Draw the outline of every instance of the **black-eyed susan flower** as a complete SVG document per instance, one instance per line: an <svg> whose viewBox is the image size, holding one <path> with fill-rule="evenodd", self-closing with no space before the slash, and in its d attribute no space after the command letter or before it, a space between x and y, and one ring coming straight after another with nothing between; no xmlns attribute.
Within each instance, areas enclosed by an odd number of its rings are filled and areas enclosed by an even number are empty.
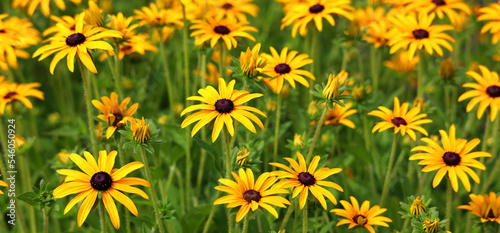
<svg viewBox="0 0 500 233"><path fill-rule="evenodd" d="M30 83L26 84L12 83L3 83L0 87L0 114L3 115L7 104L11 103L16 100L20 102L24 105L29 109L33 109L33 105L27 97L35 97L39 99L44 100L44 93L34 88L41 86L40 83Z"/></svg>
<svg viewBox="0 0 500 233"><path fill-rule="evenodd" d="M466 109L469 113L479 102L479 107L477 111L477 118L480 119L488 106L490 107L490 120L493 122L495 119L500 108L500 81L498 73L490 71L489 69L484 66L478 66L482 73L482 76L473 71L468 71L466 74L475 79L477 83L469 83L463 84L463 87L473 88L475 90L470 90L461 95L458 100L459 102L469 98L473 98L468 104Z"/></svg>
<svg viewBox="0 0 500 233"><path fill-rule="evenodd" d="M440 227L440 222L439 218L432 219L426 218L425 219L423 223L423 230L427 233L436 233L439 231Z"/></svg>
<svg viewBox="0 0 500 233"><path fill-rule="evenodd" d="M124 17L124 15L120 12L116 15L112 15L111 17L111 21L105 26L112 28L113 28L121 33L122 37L121 39L126 41L127 40L131 37L135 35L135 29L140 26L139 25L131 22L135 19L132 17Z"/></svg>
<svg viewBox="0 0 500 233"><path fill-rule="evenodd" d="M353 87L352 92L353 99L358 102L363 102L368 94L371 93L372 89L371 86L366 86L366 87L362 84L361 84L358 86Z"/></svg>
<svg viewBox="0 0 500 233"><path fill-rule="evenodd" d="M227 204L227 208L231 208L240 207L240 208L236 216L236 222L240 221L247 215L250 210L255 211L260 208L265 209L275 217L278 218L278 212L271 206L274 205L282 208L286 208L285 204L290 205L291 203L286 199L275 194L288 194L288 191L279 187L278 185L274 185L278 178L267 172L262 174L255 180L252 170L247 168L246 171L242 168L240 168L238 174L231 172L236 182L232 180L222 178L218 181L225 186L216 186L215 189L229 194L229 195L219 198L214 202L214 205Z"/></svg>
<svg viewBox="0 0 500 233"><path fill-rule="evenodd" d="M143 6L140 10L134 9L134 13L136 14L135 18L141 20L140 23L141 26L145 25L149 25L153 27L164 26L170 26L183 27L183 16L182 11L175 10L171 9L163 9L159 8L156 4L150 2L150 7Z"/></svg>
<svg viewBox="0 0 500 233"><path fill-rule="evenodd" d="M389 23L385 20L381 20L370 23L368 26L364 34L363 35L362 39L367 42L373 44L375 48L379 48L383 46L387 45L390 39L389 28Z"/></svg>
<svg viewBox="0 0 500 233"><path fill-rule="evenodd" d="M119 44L119 47L118 56L121 61L125 56L130 56L139 54L141 55L145 55L146 51L149 51L156 52L157 50L156 46L146 39L146 36L142 34L138 34L140 35L133 35L131 36L129 35L127 40ZM103 53L99 59L103 60L108 57L108 54L104 53Z"/></svg>
<svg viewBox="0 0 500 233"><path fill-rule="evenodd" d="M343 169L337 168L332 169L328 168L322 168L318 170L317 169L320 158L320 156L315 156L307 168L306 162L303 156L300 152L297 152L298 162L291 158L285 157L284 159L288 161L292 168L280 163L268 163L271 165L286 170L284 171L274 171L273 173L283 180L277 183L280 187L287 188L292 188L293 192L292 198L294 198L300 194L299 204L301 209L305 206L309 192L317 199L325 210L327 209L327 204L324 197L326 196L333 204L337 204L337 201L334 195L329 191L322 187L330 187L342 192L344 191L341 186L333 182L323 180L334 174L338 173Z"/></svg>
<svg viewBox="0 0 500 233"><path fill-rule="evenodd" d="M380 226L389 227L388 222L392 222L392 220L388 218L383 216L378 216L383 213L388 209L380 208L377 204L370 208L370 201L364 201L360 207L358 202L355 198L350 196L351 203L344 200L339 201L345 209L336 208L330 211L337 215L346 218L341 220L337 224L337 226L349 224L349 229L356 227L363 227L367 229L371 233L375 233L373 226Z"/></svg>
<svg viewBox="0 0 500 233"><path fill-rule="evenodd" d="M131 99L130 97L125 98L121 103L118 103L118 99L116 93L112 91L110 97L105 96L101 97L102 102L96 100L92 100L92 104L102 113L97 117L108 124L108 127L106 131L106 138L109 139L113 135L117 128L124 126L127 122L137 110L139 104L137 103L134 104L127 109L127 107Z"/></svg>
<svg viewBox="0 0 500 233"><path fill-rule="evenodd" d="M208 17L213 17L217 19L221 19L226 18L232 21L247 22L246 14L256 17L259 10L258 6L252 3L254 0L212 0L208 1L210 9L207 12Z"/></svg>
<svg viewBox="0 0 500 233"><path fill-rule="evenodd" d="M416 9L419 11L427 12L427 13L431 12L435 12L437 16L442 20L445 14L454 25L459 19L459 12L463 12L469 15L471 14L471 10L467 4L462 0L411 0L408 7L411 8Z"/></svg>
<svg viewBox="0 0 500 233"><path fill-rule="evenodd" d="M60 17L53 15L50 16L51 20L55 21L56 25L50 27L45 30L42 35L45 36L56 33L56 34L61 32L60 31L57 25L57 24L61 24L68 29L72 31L74 31L76 26L76 20L79 16L81 14L78 14L73 17L71 16L62 16Z"/></svg>
<svg viewBox="0 0 500 233"><path fill-rule="evenodd" d="M498 3L493 3L485 7L480 8L479 10L480 14L477 19L479 21L490 21L483 26L481 30L481 33L485 33L489 30L492 35L492 43L494 44L498 43L499 40L500 42L500 4Z"/></svg>
<svg viewBox="0 0 500 233"><path fill-rule="evenodd" d="M79 202L83 201L78 213L77 221L79 226L81 226L89 214L95 202L98 198L98 194L101 193L102 198L100 199L104 204L114 227L120 229L120 221L118 211L115 203L113 199L115 199L126 207L130 212L136 216L138 215L138 210L134 203L130 198L123 194L123 192L133 193L149 200L148 194L132 185L139 185L149 187L151 186L146 180L139 178L124 178L130 173L144 166L142 162L131 162L118 169L113 169L117 152L112 150L109 154L105 151L101 149L97 162L89 152L84 152L85 159L77 154L71 154L70 159L84 172L68 169L61 169L57 170L58 173L66 176L65 182L56 188L53 192L54 198L61 198L73 194L79 194L68 203L64 211L64 215L68 212Z"/></svg>
<svg viewBox="0 0 500 233"><path fill-rule="evenodd" d="M397 54L397 55L392 57L390 61L384 61L384 65L389 68L399 73L406 74L411 74L415 69L419 61L419 57L410 57L408 52L406 51L402 51Z"/></svg>
<svg viewBox="0 0 500 233"><path fill-rule="evenodd" d="M318 31L322 31L323 28L323 24L322 20L325 19L331 26L335 26L335 21L333 15L343 16L351 21L353 17L352 12L354 10L352 6L350 6L350 0L338 0L334 1L328 0L313 0L298 4L290 4L287 8L285 17L282 20L282 24L281 29L289 25L293 24L292 33L292 37L296 36L297 30L304 37L307 33L307 26L313 20Z"/></svg>
<svg viewBox="0 0 500 233"><path fill-rule="evenodd" d="M500 196L497 196L493 191L488 194L480 195L470 194L469 196L471 200L468 205L462 205L456 208L470 210L473 215L479 216L482 223L491 222L496 222L500 225Z"/></svg>
<svg viewBox="0 0 500 233"><path fill-rule="evenodd" d="M416 51L425 48L426 52L432 55L434 51L439 55L443 57L443 51L440 46L442 46L452 52L453 48L449 42L456 42L453 38L445 33L443 31L453 30L452 25L431 25L436 15L433 13L429 14L421 13L419 14L413 14L405 15L399 14L390 18L390 22L392 23L393 27L390 32L391 38L388 44L391 46L390 53L392 54L401 49L408 50L410 59L414 57Z"/></svg>
<svg viewBox="0 0 500 233"><path fill-rule="evenodd" d="M197 38L195 43L198 46L202 45L204 42L210 40L210 46L213 48L221 39L226 46L228 50L230 50L237 47L237 43L236 39L241 37L249 39L255 42L255 38L247 32L257 32L258 30L254 27L250 26L246 26L246 23L242 22L232 21L225 19L219 20L212 18L207 18L206 21L199 20L194 22L196 23L189 28L194 30L191 34L191 36L196 36Z"/></svg>
<svg viewBox="0 0 500 233"><path fill-rule="evenodd" d="M491 157L491 154L486 152L470 152L480 143L480 139L474 139L468 142L466 139L456 139L456 133L455 126L451 125L448 135L445 130L440 130L442 147L438 144L429 138L422 138L421 140L429 145L427 146L420 146L414 147L411 152L420 151L422 152L413 155L408 159L413 160L423 160L418 163L420 165L427 165L421 170L424 172L438 171L435 176L433 182L433 187L436 187L441 181L443 177L447 174L451 182L452 187L457 193L458 189L458 181L457 176L461 180L466 190L470 192L471 187L467 173L476 183L480 183L480 179L474 171L469 167L485 170L487 168L481 163L475 159L479 157Z"/></svg>
<svg viewBox="0 0 500 233"><path fill-rule="evenodd" d="M8 184L1 180L0 181L0 186L7 187L8 187ZM4 194L3 191L0 190L0 194Z"/></svg>
<svg viewBox="0 0 500 233"><path fill-rule="evenodd" d="M342 71L337 74L338 75L330 74L329 76L327 84L323 87L322 94L322 98L323 98L329 102L339 99L344 92L348 81L348 73L343 70Z"/></svg>
<svg viewBox="0 0 500 233"><path fill-rule="evenodd" d="M27 18L9 17L9 14L0 14L0 68L7 71L9 67L14 69L18 69L18 58L26 59L30 57L30 54L23 50L31 46L38 44L41 40L40 33L34 27L32 22Z"/></svg>
<svg viewBox="0 0 500 233"><path fill-rule="evenodd" d="M267 65L266 60L261 54L259 54L261 46L260 42L259 44L258 42L250 51L250 48L247 48L246 52L241 52L240 55L239 60L241 64L241 72L248 76L249 77L256 77L259 72L262 72L262 69Z"/></svg>
<svg viewBox="0 0 500 233"><path fill-rule="evenodd" d="M212 142L215 142L219 135L224 125L226 125L228 132L232 137L234 133L233 118L241 123L251 132L256 133L256 129L251 121L255 122L262 130L264 127L260 119L256 117L253 113L256 113L266 117L266 115L256 108L244 105L246 103L251 100L262 96L262 94L258 93L251 94L246 91L234 90L235 80L230 81L227 86L223 78L219 78L218 91L214 88L210 86L199 90L198 93L202 96L192 96L187 98L187 100L194 100L203 102L203 104L192 105L182 111L181 116L189 112L197 110L201 110L185 118L181 125L182 129L193 123L199 121L192 129L191 136L193 136L205 125L215 119L215 123L212 133Z"/></svg>
<svg viewBox="0 0 500 233"><path fill-rule="evenodd" d="M143 143L144 143L149 140L151 136L151 132L150 125L145 122L144 117L141 119L133 119L133 118L129 120L131 123L131 130L133 134L133 138L136 142Z"/></svg>
<svg viewBox="0 0 500 233"><path fill-rule="evenodd" d="M92 1L89 1L89 8L84 10L85 16L84 15L84 20L85 24L90 25L92 25L100 27L104 26L104 19L101 13L102 10L100 10L96 3Z"/></svg>
<svg viewBox="0 0 500 233"><path fill-rule="evenodd" d="M40 56L39 61L44 59L52 54L56 53L50 65L50 71L52 75L56 66L59 61L66 56L68 69L72 72L74 71L74 66L75 56L77 55L81 62L93 73L97 73L97 70L93 62L89 52L90 49L106 50L113 55L113 47L108 43L102 40L104 38L121 38L120 32L97 27L90 25L83 26L83 18L85 14L80 14L77 19L77 20L74 32L60 24L57 25L61 34L57 34L50 38L49 37L50 44L43 46L33 53L33 58L39 56Z"/></svg>
<svg viewBox="0 0 500 233"><path fill-rule="evenodd" d="M399 100L396 96L394 99L394 112L387 108L383 106L378 106L379 110L371 111L368 115L376 116L384 120L384 121L377 123L372 130L372 133L378 130L381 132L394 127L394 132L396 135L399 131L403 136L407 133L415 142L416 138L416 134L413 130L419 131L421 133L427 136L428 134L426 130L419 125L433 122L429 119L421 119L427 116L427 114L419 114L421 108L417 107L414 107L408 111L409 105L408 103L403 103L401 106Z"/></svg>
<svg viewBox="0 0 500 233"><path fill-rule="evenodd" d="M424 202L423 204L423 199L419 196L417 196L413 202L410 208L410 213L414 216L419 216L423 213L421 212L426 212L426 208Z"/></svg>
<svg viewBox="0 0 500 233"><path fill-rule="evenodd" d="M341 124L354 129L355 125L351 120L347 119L346 118L358 112L357 111L356 109L351 109L351 108L353 104L350 102L342 106L335 103L333 109L328 109L326 114L325 117L323 124L326 125L332 126Z"/></svg>
<svg viewBox="0 0 500 233"><path fill-rule="evenodd" d="M315 81L314 75L310 72L305 70L301 70L300 68L313 62L307 54L300 54L296 51L292 51L288 52L288 47L283 48L280 54L272 47L270 47L271 54L263 54L268 64L263 68L262 72L272 78L264 78L263 81L277 94L281 93L285 79L295 89L295 82L298 82L307 87L309 87L309 82L302 76L305 76Z"/></svg>
<svg viewBox="0 0 500 233"><path fill-rule="evenodd" d="M49 17L51 15L50 12L50 6L51 0L13 0L12 3L12 7L14 8L25 9L30 17L31 17L39 5L42 12L45 17ZM62 11L66 10L66 6L63 0L53 0L54 4ZM81 1L82 0L69 0L75 4L80 5Z"/></svg>

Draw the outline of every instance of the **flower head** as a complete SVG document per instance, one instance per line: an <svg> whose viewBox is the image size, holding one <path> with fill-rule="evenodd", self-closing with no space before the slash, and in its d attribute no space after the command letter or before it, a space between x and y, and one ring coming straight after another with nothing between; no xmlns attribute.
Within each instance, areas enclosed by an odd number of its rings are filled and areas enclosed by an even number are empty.
<svg viewBox="0 0 500 233"><path fill-rule="evenodd" d="M247 48L246 52L242 52L241 51L239 60L241 64L241 69L244 74L250 77L256 77L258 73L262 71L262 69L267 65L266 60L259 52L261 45L262 44L258 43L250 51L250 48Z"/></svg>
<svg viewBox="0 0 500 233"><path fill-rule="evenodd" d="M323 168L316 171L321 156L315 156L307 168L306 162L303 156L300 152L297 152L298 162L291 158L285 157L284 159L288 161L292 168L290 168L283 164L279 163L268 163L271 165L286 170L284 171L274 171L273 174L277 175L279 179L284 179L277 184L284 188L292 188L293 192L292 198L294 198L300 194L299 204L301 209L305 206L309 192L311 192L317 199L325 210L327 209L327 204L324 197L325 195L333 204L337 204L337 201L334 195L323 187L330 187L343 192L343 189L336 183L328 181L323 181L328 177L339 172L343 169L337 168L332 169L328 168Z"/></svg>
<svg viewBox="0 0 500 233"><path fill-rule="evenodd" d="M466 190L470 192L471 186L467 174L477 183L479 183L480 179L474 171L469 167L477 168L485 171L486 167L481 163L475 159L479 157L491 157L491 154L486 152L475 152L469 153L480 143L480 139L474 139L468 142L466 139L456 139L455 125L451 125L448 135L445 130L440 130L442 147L429 138L422 138L421 140L429 145L427 146L420 146L414 147L411 152L420 151L422 152L413 155L408 159L413 160L423 160L418 163L420 165L427 165L421 170L424 172L438 171L433 181L433 187L437 186L445 175L448 174L452 187L457 192L458 190L458 181L457 176L461 180Z"/></svg>
<svg viewBox="0 0 500 233"><path fill-rule="evenodd" d="M453 30L452 25L431 25L435 17L434 12L428 15L424 13L419 13L418 18L416 14L402 15L396 15L389 20L394 25L393 29L389 32L391 36L389 43L391 47L390 51L391 55L400 49L408 49L410 59L414 57L416 51L425 48L425 51L432 55L434 51L439 55L443 57L443 52L440 46L447 48L451 53L453 49L449 42L454 42L453 38L445 33L443 31Z"/></svg>
<svg viewBox="0 0 500 233"><path fill-rule="evenodd" d="M352 94L354 100L358 102L363 102L361 101L365 100L367 94L369 94L372 90L371 86L366 86L366 87L362 84L361 84L358 86L353 87Z"/></svg>
<svg viewBox="0 0 500 233"><path fill-rule="evenodd" d="M397 56L393 56L390 61L384 61L384 65L389 68L399 73L406 74L411 74L415 69L415 68L419 61L419 57L410 57L408 52L406 51L402 51L397 54Z"/></svg>
<svg viewBox="0 0 500 233"><path fill-rule="evenodd" d="M135 35L135 29L140 26L138 25L140 24L131 24L134 19L133 17L124 17L124 15L120 12L116 15L112 15L111 18L110 22L105 26L112 28L113 28L121 33L122 37L121 39L124 40L128 40L130 37Z"/></svg>
<svg viewBox="0 0 500 233"><path fill-rule="evenodd" d="M192 129L191 136L193 136L205 125L215 119L215 124L212 133L212 142L215 142L219 135L224 125L226 125L230 135L234 135L233 117L235 119L245 126L251 132L256 133L256 129L250 120L254 121L262 130L264 127L262 123L252 112L259 114L265 117L267 116L256 108L244 105L246 103L251 100L263 96L259 93L251 94L249 92L245 91L234 90L235 80L230 81L227 86L224 80L220 77L218 91L214 88L210 86L199 90L198 93L202 96L192 96L187 98L187 100L194 100L203 102L203 104L192 105L182 111L181 116L189 112L201 110L185 118L181 125L182 129L193 123L199 121Z"/></svg>
<svg viewBox="0 0 500 233"><path fill-rule="evenodd" d="M67 151L65 149L61 149L59 153L58 152L56 156L58 160L62 165L67 165L69 163L70 157L71 154Z"/></svg>
<svg viewBox="0 0 500 233"><path fill-rule="evenodd" d="M373 227L374 225L389 227L389 225L385 222L392 222L392 220L388 218L383 216L378 216L383 213L388 209L381 208L377 205L370 208L370 201L364 201L360 207L357 200L351 196L351 203L343 200L339 201L343 205L344 209L337 208L330 211L333 212L337 215L346 218L341 220L337 223L337 226L349 224L349 229L356 227L363 227L369 230L370 233L376 233Z"/></svg>
<svg viewBox="0 0 500 233"><path fill-rule="evenodd" d="M480 119L488 106L490 107L490 120L493 122L495 119L500 108L500 81L498 73L491 71L484 66L478 66L482 73L482 76L475 72L470 71L466 74L475 79L477 83L467 83L462 86L475 89L474 90L470 90L461 95L458 100L459 102L472 97L473 99L468 103L466 111L469 112L479 103L479 107L477 111L477 118Z"/></svg>
<svg viewBox="0 0 500 233"><path fill-rule="evenodd" d="M182 11L171 9L164 9L158 8L158 6L153 3L150 3L150 7L143 6L140 10L134 9L134 13L136 14L135 18L141 20L139 24L141 25L149 25L153 27L164 26L170 26L183 27L183 16Z"/></svg>
<svg viewBox="0 0 500 233"><path fill-rule="evenodd" d="M85 14L84 20L86 24L100 27L104 26L104 19L101 13L101 11L97 5L94 1L89 1L89 9L86 9L84 10Z"/></svg>
<svg viewBox="0 0 500 233"><path fill-rule="evenodd" d="M273 92L280 94L283 87L284 80L287 80L290 85L295 88L295 83L296 81L309 88L309 82L302 76L305 76L315 81L314 75L308 71L299 69L300 68L313 62L313 60L308 58L309 57L307 54L303 54L297 55L299 53L296 51L292 51L288 52L288 48L286 47L282 50L280 55L272 46L271 49L271 54L264 54L268 64L264 67L262 72L272 78L264 78L263 80L266 84L272 88Z"/></svg>
<svg viewBox="0 0 500 233"><path fill-rule="evenodd" d="M410 211L412 215L417 216L419 216L423 213L421 212L426 212L426 208L424 202L423 204L423 199L419 196L417 196L413 202L410 208Z"/></svg>
<svg viewBox="0 0 500 233"><path fill-rule="evenodd" d="M149 124L145 123L144 117L141 119L128 118L131 123L131 130L133 134L133 138L136 142L143 143L147 142L151 136L151 132Z"/></svg>
<svg viewBox="0 0 500 233"><path fill-rule="evenodd" d="M246 171L242 168L240 168L238 174L231 172L236 182L229 179L219 179L219 182L225 186L216 186L215 189L229 194L229 195L219 198L214 202L214 205L224 204L228 204L227 208L233 208L241 206L236 216L236 222L241 221L247 214L250 210L255 211L260 208L265 209L275 217L278 218L278 212L270 205L274 205L282 208L286 208L285 204L290 205L291 203L286 199L275 194L288 194L289 192L277 185L274 185L278 178L267 172L260 175L255 182L253 171L247 168Z"/></svg>
<svg viewBox="0 0 500 233"><path fill-rule="evenodd" d="M237 47L237 43L236 38L243 37L255 41L254 37L247 32L251 31L255 32L259 31L254 27L250 26L246 26L246 23L227 20L218 20L208 17L206 21L199 20L189 29L194 29L190 36L197 36L196 45L199 46L206 41L210 40L210 45L212 48L216 45L219 40L226 45L228 50L230 50Z"/></svg>
<svg viewBox="0 0 500 233"><path fill-rule="evenodd" d="M340 88L346 85L347 83L348 73L343 70L338 74L336 76L331 74L330 73L327 84L324 88L322 93L323 97L329 100L333 100L338 98L341 95Z"/></svg>
<svg viewBox="0 0 500 233"><path fill-rule="evenodd" d="M213 17L217 19L221 19L225 18L234 21L247 22L246 14L256 17L259 10L258 6L251 3L254 0L212 0L208 1L210 9L207 13L208 17Z"/></svg>
<svg viewBox="0 0 500 233"><path fill-rule="evenodd" d="M118 169L113 169L117 152L113 151L108 154L105 150L101 150L97 162L89 152L84 152L85 159L77 154L71 154L70 159L84 172L68 169L60 169L56 172L66 176L65 182L56 188L53 192L54 198L61 198L73 194L79 194L68 203L64 211L64 215L68 212L79 202L83 201L78 213L77 221L80 228L89 214L100 192L102 196L102 200L110 217L112 224L116 229L120 229L120 221L117 208L113 199L115 199L126 207L130 212L136 216L138 215L138 211L132 200L122 193L125 192L133 193L149 200L147 193L131 185L139 185L149 187L151 186L146 180L139 178L125 178L126 175L144 166L142 162L132 162Z"/></svg>
<svg viewBox="0 0 500 233"><path fill-rule="evenodd" d="M110 37L121 38L120 32L97 27L90 25L83 26L83 18L85 14L82 14L78 16L76 23L75 30L73 31L59 24L57 26L61 32L48 39L51 43L43 46L34 52L33 57L40 56L39 60L42 60L51 55L56 53L50 65L50 70L51 74L54 74L54 70L58 62L67 55L67 64L68 68L72 73L74 70L74 61L76 54L81 61L92 73L97 73L97 70L93 62L88 49L96 49L105 50L112 54L114 50L110 44L102 40L103 38Z"/></svg>
<svg viewBox="0 0 500 233"><path fill-rule="evenodd" d="M381 132L386 130L390 128L394 128L394 134L400 132L403 136L407 133L415 141L417 136L413 130L418 131L427 136L428 134L426 130L419 125L433 122L429 119L420 119L427 116L427 114L419 114L421 108L417 107L414 107L408 111L409 105L408 103L403 103L401 106L399 100L396 96L394 99L394 112L383 106L378 106L379 110L371 111L368 115L376 116L384 120L384 121L377 123L372 130L372 133L378 130Z"/></svg>
<svg viewBox="0 0 500 233"><path fill-rule="evenodd" d="M423 223L423 230L427 233L434 233L438 232L440 228L439 223L439 218L435 219L433 219L425 218L425 220Z"/></svg>
<svg viewBox="0 0 500 233"><path fill-rule="evenodd" d="M344 106L334 103L334 105L333 109L328 109L323 124L332 126L341 124L354 129L355 125L351 120L347 119L346 118L358 112L357 111L356 109L352 109L350 108L354 105L350 102Z"/></svg>
<svg viewBox="0 0 500 233"><path fill-rule="evenodd" d="M304 139L303 139L302 135L298 134L295 134L294 137L293 142L294 146L298 148L302 148L304 143Z"/></svg>
<svg viewBox="0 0 500 233"><path fill-rule="evenodd" d="M331 26L335 26L335 21L333 15L339 15L352 20L353 16L352 15L353 8L350 4L350 0L339 0L335 1L325 0L312 0L302 3L290 4L287 8L285 17L282 20L282 24L281 29L293 23L292 34L294 39L298 30L301 36L305 36L307 33L307 25L313 20L318 31L322 31L323 27L322 19L326 19Z"/></svg>
<svg viewBox="0 0 500 233"><path fill-rule="evenodd" d="M480 195L470 194L469 196L471 200L468 205L462 205L456 208L470 210L472 214L476 215L476 216L480 217L480 221L483 223L490 222L496 222L500 225L500 196L497 196L493 191L488 194Z"/></svg>
<svg viewBox="0 0 500 233"><path fill-rule="evenodd" d="M133 104L130 108L126 109L131 99L130 97L125 98L119 105L118 100L116 93L112 91L110 97L105 96L101 97L102 102L96 100L92 100L92 104L101 111L101 114L97 117L104 121L109 125L106 132L106 138L109 139L113 135L117 128L124 126L129 119L133 117L131 116L136 112L139 105L138 103Z"/></svg>
<svg viewBox="0 0 500 233"><path fill-rule="evenodd" d="M250 158L250 156L249 158L250 152L248 152L247 148L243 147L241 147L238 152L237 155L236 162L241 166L246 165L248 162Z"/></svg>
<svg viewBox="0 0 500 233"><path fill-rule="evenodd" d="M3 115L7 104L11 103L15 101L19 101L29 109L33 109L33 105L27 97L35 97L39 99L44 100L44 93L34 88L39 87L41 83L30 83L26 84L12 83L8 83L4 82L0 87L0 114Z"/></svg>
<svg viewBox="0 0 500 233"><path fill-rule="evenodd" d="M449 79L453 78L455 74L455 69L452 61L450 58L446 58L448 59L443 60L439 67L439 76L445 79Z"/></svg>
<svg viewBox="0 0 500 233"><path fill-rule="evenodd" d="M454 25L458 21L460 16L458 11L465 13L469 15L471 14L471 10L469 6L462 0L429 0L425 1L421 0L411 0L409 4L408 3L408 8L416 9L419 11L427 12L427 13L431 12L435 12L436 15L441 19L443 19L445 14L449 19Z"/></svg>
<svg viewBox="0 0 500 233"><path fill-rule="evenodd" d="M492 42L493 44L497 44L500 39L500 27L499 29L500 21L500 4L498 3L493 3L485 7L480 8L479 12L482 14L476 19L479 21L490 21L483 26L481 30L481 33L485 33L488 31L493 34L492 38Z"/></svg>

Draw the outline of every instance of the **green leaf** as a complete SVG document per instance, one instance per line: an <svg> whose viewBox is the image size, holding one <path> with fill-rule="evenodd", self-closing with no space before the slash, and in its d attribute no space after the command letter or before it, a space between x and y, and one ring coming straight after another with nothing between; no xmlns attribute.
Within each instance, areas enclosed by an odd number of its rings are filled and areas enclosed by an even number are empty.
<svg viewBox="0 0 500 233"><path fill-rule="evenodd" d="M35 208L40 209L41 203L38 195L33 192L28 192L20 194L17 198L27 203Z"/></svg>
<svg viewBox="0 0 500 233"><path fill-rule="evenodd" d="M214 159L216 159L220 158L220 157L217 151L213 146L208 143L197 137L193 137L195 143L210 154Z"/></svg>

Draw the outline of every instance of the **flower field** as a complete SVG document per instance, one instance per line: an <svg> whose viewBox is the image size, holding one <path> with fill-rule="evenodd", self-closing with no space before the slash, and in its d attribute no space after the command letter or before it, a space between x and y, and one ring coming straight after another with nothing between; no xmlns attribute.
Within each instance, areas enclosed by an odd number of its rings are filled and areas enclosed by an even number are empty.
<svg viewBox="0 0 500 233"><path fill-rule="evenodd" d="M500 83L498 64L500 60L500 2L485 0L162 0L151 1L86 0L4 0L0 6L0 232L27 233L109 232L210 233L332 233L336 232L403 233L500 233L500 109Z"/></svg>

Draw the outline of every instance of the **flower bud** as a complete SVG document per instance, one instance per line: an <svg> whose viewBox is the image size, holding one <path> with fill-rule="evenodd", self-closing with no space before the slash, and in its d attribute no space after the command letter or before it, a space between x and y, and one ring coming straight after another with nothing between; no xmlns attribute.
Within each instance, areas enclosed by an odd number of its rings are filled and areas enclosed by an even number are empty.
<svg viewBox="0 0 500 233"><path fill-rule="evenodd" d="M245 147L241 147L237 154L236 162L241 166L246 165L248 163L249 159L249 153Z"/></svg>
<svg viewBox="0 0 500 233"><path fill-rule="evenodd" d="M131 130L133 133L133 140L139 143L144 143L148 141L151 136L150 125L145 123L144 117L141 119L132 119L130 120L131 124Z"/></svg>
<svg viewBox="0 0 500 233"><path fill-rule="evenodd" d="M423 213L421 212L426 212L426 208L424 204L423 203L423 199L421 197L417 196L415 200L413 202L410 209L411 214L415 216L419 216Z"/></svg>
<svg viewBox="0 0 500 233"><path fill-rule="evenodd" d="M337 75L335 76L330 74L327 85L324 88L322 93L324 97L330 100L337 99L340 95L340 87L345 86L347 83L348 73L343 70Z"/></svg>
<svg viewBox="0 0 500 233"><path fill-rule="evenodd" d="M439 76L445 79L451 79L453 78L455 73L455 69L453 63L449 57L448 59L446 59L440 64L439 69Z"/></svg>
<svg viewBox="0 0 500 233"><path fill-rule="evenodd" d="M250 48L247 48L246 52L241 52L239 60L241 64L241 69L244 74L251 77L255 77L265 66L267 64L265 59L259 54L259 52L261 45L262 44L258 43L250 51Z"/></svg>
<svg viewBox="0 0 500 233"><path fill-rule="evenodd" d="M303 146L304 140L302 136L303 135L295 134L293 142L295 147L302 148Z"/></svg>
<svg viewBox="0 0 500 233"><path fill-rule="evenodd" d="M89 9L84 10L84 20L86 24L90 24L93 25L100 27L104 26L104 20L99 8L95 2L91 1L89 1Z"/></svg>

